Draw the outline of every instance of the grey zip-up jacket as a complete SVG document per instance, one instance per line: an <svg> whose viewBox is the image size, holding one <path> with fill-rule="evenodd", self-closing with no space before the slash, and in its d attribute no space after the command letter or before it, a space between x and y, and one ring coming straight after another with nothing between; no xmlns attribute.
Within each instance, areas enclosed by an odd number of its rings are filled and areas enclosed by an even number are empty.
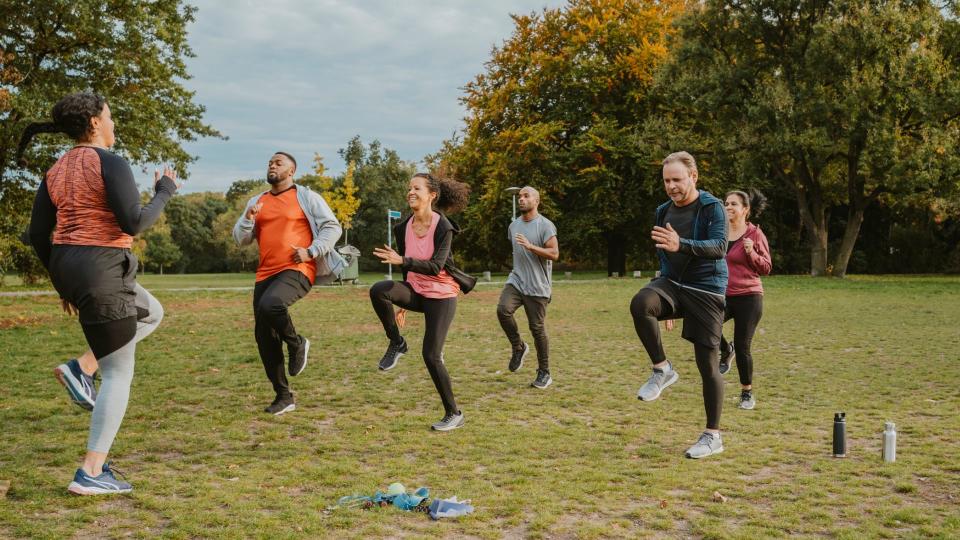
<svg viewBox="0 0 960 540"><path fill-rule="evenodd" d="M342 228L326 201L319 195L304 185L296 185L297 200L310 225L313 239L307 250L309 255L316 260L316 269L315 284L329 283L338 279L346 265L344 259L334 248L342 233ZM255 238L255 221L247 218L247 213L267 192L263 192L250 199L233 229L234 240L241 246L250 244Z"/></svg>

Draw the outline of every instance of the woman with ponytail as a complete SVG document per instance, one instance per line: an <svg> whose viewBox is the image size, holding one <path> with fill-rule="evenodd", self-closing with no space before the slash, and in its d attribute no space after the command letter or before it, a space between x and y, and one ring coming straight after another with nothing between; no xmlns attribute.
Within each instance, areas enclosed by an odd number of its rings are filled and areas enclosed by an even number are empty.
<svg viewBox="0 0 960 540"><path fill-rule="evenodd" d="M470 186L453 180L439 179L428 173L417 173L410 179L407 200L413 214L393 228L399 251L395 251L389 246L375 249L374 253L383 263L400 265L403 273L403 282L388 280L376 283L370 290L371 301L390 342L378 368L384 372L395 367L400 357L409 350L400 332L407 310L424 313L426 326L422 349L423 359L444 405L444 417L432 426L432 430L447 431L462 427L465 415L457 407L443 357L444 342L456 310L457 297L460 292L467 293L474 287L476 280L453 266L452 251L453 236L461 230L443 214L461 211L466 206ZM395 315L393 305L402 308Z"/></svg>
<svg viewBox="0 0 960 540"><path fill-rule="evenodd" d="M731 191L726 195L725 206L729 224L728 231L728 252L726 258L729 274L724 321L734 319L734 338L732 346L722 335L720 347L720 373L725 374L730 368L730 357L735 354L738 373L742 387L739 408L748 410L756 407L752 389L753 360L751 350L752 339L762 315L763 289L760 277L769 274L772 268L772 261L767 239L759 227L747 220L751 217L758 217L766 205L766 198L758 191L750 190L750 194L743 191Z"/></svg>
<svg viewBox="0 0 960 540"><path fill-rule="evenodd" d="M133 374L136 344L156 329L164 313L159 301L135 282L138 262L131 249L133 237L153 224L178 187L175 173L169 168L155 174L155 194L147 204L141 205L139 191L127 161L107 150L115 143L114 124L105 99L92 93L75 93L62 98L52 109L53 122L28 125L18 148L19 162L34 135L41 133L65 133L75 141L75 146L64 154L46 174L39 187L32 212L29 234L32 246L49 273L66 312L77 315L92 355L85 364L101 371L102 382L98 395L88 395L93 410L86 454L67 489L72 493L86 495L125 493L132 489L129 483L116 478L106 459L125 413ZM74 360L57 369L58 375L73 394L93 393L92 381Z"/></svg>

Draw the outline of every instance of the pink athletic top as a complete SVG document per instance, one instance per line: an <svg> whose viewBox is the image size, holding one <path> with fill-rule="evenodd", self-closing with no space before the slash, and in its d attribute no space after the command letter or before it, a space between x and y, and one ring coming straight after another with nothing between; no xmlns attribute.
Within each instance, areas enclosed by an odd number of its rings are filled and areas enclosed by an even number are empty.
<svg viewBox="0 0 960 540"><path fill-rule="evenodd" d="M460 291L459 286L445 270L441 270L438 276L417 273L412 271L408 272L406 280L416 292L427 298L436 299L453 298L457 296ZM435 211L432 215L431 227L423 237L418 237L413 230L413 219L410 220L406 228L405 237L405 252L403 256L417 259L430 260L434 253L434 236L440 217Z"/></svg>
<svg viewBox="0 0 960 540"><path fill-rule="evenodd" d="M748 222L747 229L741 238L731 243L726 259L728 267L728 281L726 296L763 295L763 289L760 277L770 274L772 267L772 260L767 239L758 226ZM754 243L752 252L748 255L743 247L743 238L750 238Z"/></svg>

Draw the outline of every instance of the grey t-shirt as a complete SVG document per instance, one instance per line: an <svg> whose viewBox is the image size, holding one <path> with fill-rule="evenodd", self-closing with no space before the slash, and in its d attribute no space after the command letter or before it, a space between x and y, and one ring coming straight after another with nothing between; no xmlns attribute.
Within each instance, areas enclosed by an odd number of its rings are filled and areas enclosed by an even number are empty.
<svg viewBox="0 0 960 540"><path fill-rule="evenodd" d="M667 209L664 218L664 228L668 222L678 234L681 239L691 239L693 236L693 223L697 213L701 206L700 200L698 200L682 207L678 207L673 203ZM678 252L667 252L665 254L671 265L678 272L685 268L692 256Z"/></svg>
<svg viewBox="0 0 960 540"><path fill-rule="evenodd" d="M507 280L507 284L513 285L522 295L550 298L552 294L552 260L543 259L518 244L514 238L517 233L522 234L535 246L544 247L547 241L556 235L556 227L551 221L539 214L533 221L525 222L521 216L514 220L508 228L508 236L513 248L513 268Z"/></svg>

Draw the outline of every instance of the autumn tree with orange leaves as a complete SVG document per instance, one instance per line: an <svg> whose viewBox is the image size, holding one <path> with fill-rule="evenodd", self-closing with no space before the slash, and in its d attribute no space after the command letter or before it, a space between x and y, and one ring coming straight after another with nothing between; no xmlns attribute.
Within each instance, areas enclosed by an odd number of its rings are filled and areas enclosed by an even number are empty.
<svg viewBox="0 0 960 540"><path fill-rule="evenodd" d="M639 132L650 106L650 91L657 68L667 56L667 42L674 30L670 22L684 9L684 1L595 0L572 0L563 8L512 16L515 24L513 35L493 51L485 71L468 84L461 100L469 112L462 134L447 142L433 160L435 166L446 168L472 185L475 198L465 217L465 237L474 247L472 254L490 254L490 259L476 262L499 264L508 261L510 250L505 238L510 212L510 196L502 191L509 186L532 185L541 191L544 213L557 223L565 260L607 258L608 272L624 272L631 240L647 233L655 202L663 198L658 165L645 150Z"/></svg>

